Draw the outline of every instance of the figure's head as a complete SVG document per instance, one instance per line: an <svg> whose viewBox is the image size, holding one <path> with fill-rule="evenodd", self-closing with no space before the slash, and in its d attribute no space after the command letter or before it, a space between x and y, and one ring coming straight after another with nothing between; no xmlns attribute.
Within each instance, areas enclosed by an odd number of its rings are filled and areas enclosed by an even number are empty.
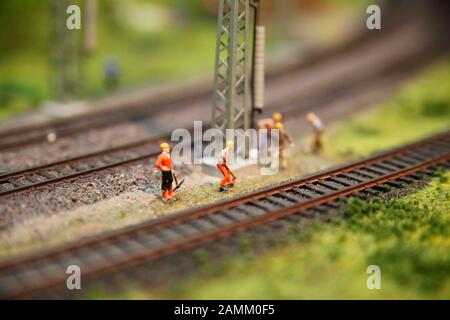
<svg viewBox="0 0 450 320"><path fill-rule="evenodd" d="M315 121L317 117L315 113L311 112L309 113L308 113L306 117L309 122L313 122Z"/></svg>
<svg viewBox="0 0 450 320"><path fill-rule="evenodd" d="M275 129L282 130L284 129L284 125L280 123L276 123L274 127Z"/></svg>
<svg viewBox="0 0 450 320"><path fill-rule="evenodd" d="M283 118L282 114L277 112L272 115L272 119L276 122L280 122Z"/></svg>
<svg viewBox="0 0 450 320"><path fill-rule="evenodd" d="M232 150L234 146L234 142L230 140L231 141L227 141L226 146L226 148L231 150L231 148Z"/></svg>
<svg viewBox="0 0 450 320"><path fill-rule="evenodd" d="M160 148L163 152L169 153L170 151L170 145L167 143L161 143Z"/></svg>

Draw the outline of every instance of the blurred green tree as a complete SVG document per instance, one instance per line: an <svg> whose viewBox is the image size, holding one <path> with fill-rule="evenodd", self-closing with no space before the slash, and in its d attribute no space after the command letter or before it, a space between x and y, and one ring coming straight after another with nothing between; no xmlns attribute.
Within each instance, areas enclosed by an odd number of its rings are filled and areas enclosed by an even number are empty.
<svg viewBox="0 0 450 320"><path fill-rule="evenodd" d="M24 48L42 51L47 48L48 30L48 5L46 1L26 0L0 0L0 53L15 52Z"/></svg>

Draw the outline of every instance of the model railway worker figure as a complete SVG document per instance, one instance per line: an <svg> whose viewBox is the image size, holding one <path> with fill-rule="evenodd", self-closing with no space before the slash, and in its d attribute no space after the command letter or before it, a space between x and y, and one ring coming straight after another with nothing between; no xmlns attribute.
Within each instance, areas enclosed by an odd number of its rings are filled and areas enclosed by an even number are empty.
<svg viewBox="0 0 450 320"><path fill-rule="evenodd" d="M282 114L281 114L277 112L273 114L271 118L262 119L257 122L257 129L267 129L267 135L265 136L263 141L260 141L260 148L264 148L269 147L269 142L271 138L271 130L274 129L276 124L281 122L283 118Z"/></svg>
<svg viewBox="0 0 450 320"><path fill-rule="evenodd" d="M284 125L280 123L276 123L274 129L280 130L279 131L279 148L278 152L280 164L281 169L286 169L287 167L287 149L289 146L293 146L293 141L291 137L287 134L284 128Z"/></svg>
<svg viewBox="0 0 450 320"><path fill-rule="evenodd" d="M162 143L160 146L162 153L158 157L156 162L155 167L162 172L162 182L161 186L162 194L162 201L165 203L171 202L174 195L173 186L173 167L171 159L170 150L170 145L167 143Z"/></svg>
<svg viewBox="0 0 450 320"><path fill-rule="evenodd" d="M226 148L222 150L221 154L221 158L219 160L217 164L218 169L219 169L223 176L223 178L220 182L219 189L220 192L222 192L229 190L227 189L234 186L234 182L236 178L228 166L228 157L231 150L233 150L234 146L234 142L232 141L228 141L226 145ZM233 177L233 182L232 180Z"/></svg>
<svg viewBox="0 0 450 320"><path fill-rule="evenodd" d="M311 145L310 148L312 153L316 154L322 151L323 147L322 142L322 136L324 132L324 127L323 123L319 117L316 114L312 113L308 113L307 118L308 122L312 124L313 130L313 137L311 141Z"/></svg>

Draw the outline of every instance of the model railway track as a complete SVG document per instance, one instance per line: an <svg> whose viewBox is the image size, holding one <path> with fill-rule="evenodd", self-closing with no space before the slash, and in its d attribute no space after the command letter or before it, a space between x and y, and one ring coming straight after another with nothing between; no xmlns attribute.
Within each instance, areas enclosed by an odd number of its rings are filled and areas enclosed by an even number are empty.
<svg viewBox="0 0 450 320"><path fill-rule="evenodd" d="M0 297L5 298L23 297L44 289L64 289L66 278L66 268L70 265L77 265L81 268L84 282L94 280L98 277L129 267L153 261L163 257L197 247L214 240L219 239L291 216L311 214L311 209L335 210L352 195L370 194L388 190L389 186L397 187L422 178L424 174L433 175L437 167L450 168L450 131L421 141L342 166L302 178L277 185L225 201L195 209L185 211L166 217L92 238L79 243L67 245L28 256L20 257L0 264Z"/></svg>
<svg viewBox="0 0 450 320"><path fill-rule="evenodd" d="M154 137L108 149L32 168L17 171L0 175L0 198L20 193L26 191L50 186L60 182L69 181L99 172L106 169L127 165L154 158L159 151L157 147L159 141L170 139L171 132L165 132ZM395 85L417 69L417 66L434 56L434 52L419 53L399 62L395 60L383 67L375 66L369 68L361 75L346 79L328 91L303 100L299 98L298 93L290 94L277 98L276 109L275 103L267 108L283 112L288 117L298 116L310 110L319 110L334 102L347 97L352 97L348 103L357 106L370 103L365 96L369 94L369 101L373 98L372 92L388 92L393 89ZM209 128L209 123L204 125Z"/></svg>

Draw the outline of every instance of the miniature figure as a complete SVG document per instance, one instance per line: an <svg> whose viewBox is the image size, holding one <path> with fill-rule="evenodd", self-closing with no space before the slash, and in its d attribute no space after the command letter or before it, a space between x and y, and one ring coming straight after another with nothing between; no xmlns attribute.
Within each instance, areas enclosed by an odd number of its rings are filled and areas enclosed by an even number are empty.
<svg viewBox="0 0 450 320"><path fill-rule="evenodd" d="M269 155L271 150L271 149L269 145L269 142L271 138L271 130L274 129L276 124L281 122L283 118L282 114L278 113L273 113L272 118L270 118L262 119L257 122L257 129L267 129L267 136L266 134L260 142L258 146L262 149L268 147Z"/></svg>
<svg viewBox="0 0 450 320"><path fill-rule="evenodd" d="M272 115L272 118L268 118L259 120L257 123L257 128L260 129L266 129L270 131L270 130L274 128L275 124L281 122L283 118L282 114L281 114L277 112Z"/></svg>
<svg viewBox="0 0 450 320"><path fill-rule="evenodd" d="M322 151L323 147L322 142L322 136L324 132L324 126L321 120L316 114L311 112L312 113L308 113L307 118L308 122L310 122L313 128L314 133L312 139L310 148L312 153L316 154Z"/></svg>
<svg viewBox="0 0 450 320"><path fill-rule="evenodd" d="M160 146L162 153L158 157L156 162L155 167L162 172L162 182L161 186L162 194L162 202L167 203L173 201L174 193L175 190L172 188L174 177L177 185L176 189L178 189L184 181L179 184L178 179L173 171L173 167L171 159L170 150L170 145L167 143L162 143Z"/></svg>
<svg viewBox="0 0 450 320"><path fill-rule="evenodd" d="M236 179L236 177L230 169L227 164L229 152L234 148L234 142L232 141L228 141L224 150L222 150L221 155L221 159L218 161L217 166L218 168L221 172L224 178L221 181L219 187L219 192L224 192L228 190L228 188L229 188L234 186L234 182ZM233 178L233 181L230 179Z"/></svg>
<svg viewBox="0 0 450 320"><path fill-rule="evenodd" d="M274 129L280 130L279 131L279 148L278 152L280 163L280 165L282 169L286 169L287 167L287 163L286 150L288 146L292 146L293 145L293 141L291 137L287 134L284 128L284 125L279 122L277 124L276 122Z"/></svg>

